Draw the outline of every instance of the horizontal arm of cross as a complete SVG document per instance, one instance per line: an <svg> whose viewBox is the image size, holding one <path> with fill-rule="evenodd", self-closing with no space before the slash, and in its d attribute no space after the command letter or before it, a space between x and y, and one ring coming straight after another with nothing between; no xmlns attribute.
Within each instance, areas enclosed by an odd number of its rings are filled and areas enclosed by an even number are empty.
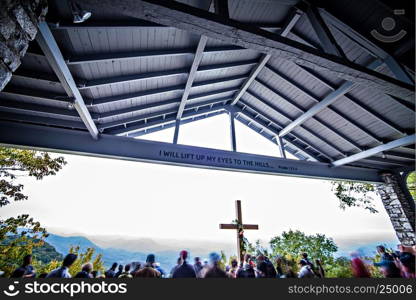
<svg viewBox="0 0 416 300"><path fill-rule="evenodd" d="M220 229L234 229L234 230L238 229L237 225L235 224L220 224ZM259 229L258 225L246 224L244 224L243 227L243 229L248 230L257 230Z"/></svg>

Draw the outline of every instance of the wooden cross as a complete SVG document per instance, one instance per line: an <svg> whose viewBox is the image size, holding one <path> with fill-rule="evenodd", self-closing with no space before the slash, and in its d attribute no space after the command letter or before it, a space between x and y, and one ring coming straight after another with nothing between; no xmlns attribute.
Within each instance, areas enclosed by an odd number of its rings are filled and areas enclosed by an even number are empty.
<svg viewBox="0 0 416 300"><path fill-rule="evenodd" d="M237 224L220 224L220 229L232 229L237 230L237 245L238 257L241 263L244 259L244 255L245 253L244 246L244 231L245 229L250 230L258 230L258 225L247 224L243 224L241 208L241 202L240 200L236 200L236 218Z"/></svg>

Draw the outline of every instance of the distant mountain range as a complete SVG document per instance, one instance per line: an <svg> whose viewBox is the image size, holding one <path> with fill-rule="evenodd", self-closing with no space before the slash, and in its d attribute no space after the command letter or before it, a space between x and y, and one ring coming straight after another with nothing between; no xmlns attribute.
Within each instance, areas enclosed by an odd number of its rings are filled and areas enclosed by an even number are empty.
<svg viewBox="0 0 416 300"><path fill-rule="evenodd" d="M97 254L102 254L105 266L108 267L114 262L116 262L124 265L133 262L144 262L149 253L155 254L158 261L163 269L168 272L176 263L179 252L184 248L177 245L183 243L168 240L166 244L158 243L150 239L141 238L133 239L127 239L112 237L97 237L71 236L64 236L50 233L46 240L46 242L55 247L56 251L64 255L68 253L69 249L73 246L80 246L81 251L85 251L88 248L94 248ZM195 247L191 247L186 241L186 249L189 250L193 257L198 256L203 258L207 257L210 252L220 250L220 244L210 247L202 247L194 243Z"/></svg>
<svg viewBox="0 0 416 300"><path fill-rule="evenodd" d="M144 262L148 254L152 253L156 255L157 260L167 272L175 265L179 252L183 249L187 249L193 257L198 256L202 258L206 258L210 252L222 250L228 256L234 253L234 244L231 243L189 240L161 239L155 240L148 238L143 238L112 236L98 236L55 234L51 233L46 240L50 245L54 246L57 251L63 255L67 254L71 246L79 246L83 252L88 248L94 248L97 254L102 254L105 266L108 267L114 262L125 264L138 261ZM374 256L376 245L383 244L388 248L395 249L397 244L396 240L381 242L374 241L378 238L361 240L355 239L336 240L339 249L335 256L348 256L353 251L358 251L365 256Z"/></svg>

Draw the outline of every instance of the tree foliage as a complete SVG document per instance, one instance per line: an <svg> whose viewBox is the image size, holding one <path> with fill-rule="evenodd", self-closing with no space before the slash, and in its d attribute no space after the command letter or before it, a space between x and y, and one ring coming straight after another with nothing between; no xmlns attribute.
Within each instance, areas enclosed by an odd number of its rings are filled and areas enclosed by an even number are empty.
<svg viewBox="0 0 416 300"><path fill-rule="evenodd" d="M11 201L16 201L27 200L28 196L23 193L24 185L18 182L18 178L24 176L34 177L35 179L40 180L46 176L55 175L66 163L63 157L52 158L48 153L35 151L0 147L0 208L11 203ZM25 214L3 220L0 218L0 269L9 274L17 265L21 264L22 258L26 255L31 253L35 247L39 247L43 245L43 240L47 235L46 229L41 227L40 223L35 221L29 215ZM9 235L16 236L13 240L5 244L5 240Z"/></svg>
<svg viewBox="0 0 416 300"><path fill-rule="evenodd" d="M416 172L413 172L409 174L407 178L407 186L414 200L416 200Z"/></svg>
<svg viewBox="0 0 416 300"><path fill-rule="evenodd" d="M361 207L367 210L371 213L376 213L378 212L374 206L373 197L375 191L375 187L371 184L363 183L348 181L332 181L332 190L340 202L340 208L345 210L348 207Z"/></svg>
<svg viewBox="0 0 416 300"><path fill-rule="evenodd" d="M45 229L41 227L39 222L35 222L29 215L21 215L15 218L9 218L4 221L0 220L0 269L6 273L6 276L11 274L15 268L19 266L22 262L23 257L28 254L31 254L34 248L43 246L43 239L48 236ZM9 236L13 236L12 240Z"/></svg>
<svg viewBox="0 0 416 300"><path fill-rule="evenodd" d="M27 199L28 197L22 193L23 185L15 182L18 176L28 176L33 177L39 180L46 176L55 175L66 163L63 157L52 158L47 152L41 152L30 150L25 150L2 147L0 147L0 207L10 204L10 200L18 201Z"/></svg>
<svg viewBox="0 0 416 300"><path fill-rule="evenodd" d="M351 260L346 257L338 257L340 258L336 258L332 264L326 266L326 276L332 278L352 278L353 276L351 265Z"/></svg>
<svg viewBox="0 0 416 300"><path fill-rule="evenodd" d="M324 263L328 263L333 261L333 254L339 249L331 238L327 238L324 234L308 235L298 230L294 231L290 230L287 232L283 232L282 234L271 239L270 244L273 256L281 256L287 259L296 261L300 259L303 252L306 252L313 259L319 259Z"/></svg>
<svg viewBox="0 0 416 300"><path fill-rule="evenodd" d="M95 258L94 256L95 252L95 248L88 248L84 251L86 252L81 252L79 246L75 247L70 247L72 248L68 251L77 255L78 257L77 259L69 269L69 271L72 277L73 277L79 272L82 270L82 266L83 264L91 262L93 265L93 270L99 271L100 272L104 272L105 268L104 269L104 264L102 260L102 254L95 255Z"/></svg>

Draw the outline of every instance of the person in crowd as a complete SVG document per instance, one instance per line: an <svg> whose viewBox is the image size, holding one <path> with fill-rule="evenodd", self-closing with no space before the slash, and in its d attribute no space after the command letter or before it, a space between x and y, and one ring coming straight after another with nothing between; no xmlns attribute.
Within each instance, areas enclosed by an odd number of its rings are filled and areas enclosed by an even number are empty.
<svg viewBox="0 0 416 300"><path fill-rule="evenodd" d="M36 275L34 268L32 265L32 255L28 254L30 255L26 255L23 259L22 269L23 268L25 269L25 273L23 277L26 278L34 278Z"/></svg>
<svg viewBox="0 0 416 300"><path fill-rule="evenodd" d="M177 264L171 269L170 274L171 279L173 276L173 274L176 270L178 268L182 265L182 259L180 256L177 260Z"/></svg>
<svg viewBox="0 0 416 300"><path fill-rule="evenodd" d="M237 273L237 278L253 278L257 277L255 275L254 264L252 258L250 254L245 254L244 257L244 261L239 269Z"/></svg>
<svg viewBox="0 0 416 300"><path fill-rule="evenodd" d="M93 270L93 264L91 263L86 263L82 266L82 270L75 275L75 278L93 278L92 274L91 273Z"/></svg>
<svg viewBox="0 0 416 300"><path fill-rule="evenodd" d="M173 278L196 278L196 274L194 269L193 266L187 263L188 253L185 249L180 252L180 257L182 261L182 264L173 272L172 277Z"/></svg>
<svg viewBox="0 0 416 300"><path fill-rule="evenodd" d="M12 276L17 276L21 274L22 270L18 270L20 269L24 269L24 274L18 277L11 277L14 278L21 278L19 277L26 278L34 278L36 275L34 269L32 265L32 255L29 254L29 255L24 256L21 267L17 268L13 273Z"/></svg>
<svg viewBox="0 0 416 300"><path fill-rule="evenodd" d="M219 264L221 260L221 256L217 253L213 252L209 254L210 266L206 273L205 272L204 278L227 278L227 275L225 271L221 268Z"/></svg>
<svg viewBox="0 0 416 300"><path fill-rule="evenodd" d="M298 278L298 276L296 272L294 271L292 267L288 267L288 269L285 275L284 274L284 278Z"/></svg>
<svg viewBox="0 0 416 300"><path fill-rule="evenodd" d="M285 274L284 274L282 266L283 262L283 260L281 256L277 256L275 259L276 267L276 274L277 272L276 277L279 278L283 278Z"/></svg>
<svg viewBox="0 0 416 300"><path fill-rule="evenodd" d="M357 252L352 252L351 255L352 258L351 263L352 272L354 277L359 278L369 278L372 276L371 275L366 265L363 260L359 257L359 253Z"/></svg>
<svg viewBox="0 0 416 300"><path fill-rule="evenodd" d="M314 265L309 259L308 257L308 253L304 252L303 254L302 252L302 260L306 262L306 264L310 266L312 270L313 270L315 266Z"/></svg>
<svg viewBox="0 0 416 300"><path fill-rule="evenodd" d="M231 265L228 271L227 270L227 274L229 278L233 278L233 279L237 278L238 265L238 261L235 259L234 259L231 261Z"/></svg>
<svg viewBox="0 0 416 300"><path fill-rule="evenodd" d="M120 264L118 267L118 271L116 272L114 277L117 278L118 278L121 273L123 272L123 267L124 269L123 265Z"/></svg>
<svg viewBox="0 0 416 300"><path fill-rule="evenodd" d="M409 248L406 247L402 245L398 245L398 255L394 256L394 261L397 268L399 268L399 269L401 273L401 277L408 278L415 278L415 254L414 256L412 252L409 252Z"/></svg>
<svg viewBox="0 0 416 300"><path fill-rule="evenodd" d="M49 273L42 273L37 277L40 278L46 278L48 274Z"/></svg>
<svg viewBox="0 0 416 300"><path fill-rule="evenodd" d="M69 271L70 266L76 261L78 255L71 253L67 255L66 255L63 261L62 266L50 272L47 276L47 278L71 278Z"/></svg>
<svg viewBox="0 0 416 300"><path fill-rule="evenodd" d="M315 275L319 278L325 278L325 269L323 268L322 261L320 259L317 259L316 258L315 263L317 267L317 269L315 271Z"/></svg>
<svg viewBox="0 0 416 300"><path fill-rule="evenodd" d="M115 278L116 272L116 270L118 265L115 261L115 263L113 263L110 269L108 269L105 273L105 277L108 278Z"/></svg>
<svg viewBox="0 0 416 300"><path fill-rule="evenodd" d="M305 260L303 259L302 258L299 262L300 267L301 267L299 271L298 278L311 278L315 277L315 275L310 264Z"/></svg>
<svg viewBox="0 0 416 300"><path fill-rule="evenodd" d="M266 256L265 257L265 261L267 269L267 278L275 278L277 277L277 273L275 268L271 260Z"/></svg>
<svg viewBox="0 0 416 300"><path fill-rule="evenodd" d="M277 274L272 262L268 259L268 257L263 255L259 255L257 258L257 270L256 274L258 278L276 278Z"/></svg>
<svg viewBox="0 0 416 300"><path fill-rule="evenodd" d="M134 274L140 270L141 268L141 263L139 262L135 262L133 263L134 267L133 269L130 273L134 278Z"/></svg>
<svg viewBox="0 0 416 300"><path fill-rule="evenodd" d="M194 260L194 270L196 274L196 277L199 278L203 278L202 275L202 271L204 267L203 267L200 257L195 257Z"/></svg>
<svg viewBox="0 0 416 300"><path fill-rule="evenodd" d="M26 271L25 269L26 268L20 267L16 269L15 269L11 275L10 278L23 278Z"/></svg>
<svg viewBox="0 0 416 300"><path fill-rule="evenodd" d="M117 277L120 278L133 278L132 274L130 272L131 266L132 265L128 264L124 267L124 272L123 272Z"/></svg>
<svg viewBox="0 0 416 300"><path fill-rule="evenodd" d="M267 278L267 264L265 261L265 256L263 255L258 255L256 261L257 259L257 267L255 270L256 274L256 278Z"/></svg>
<svg viewBox="0 0 416 300"><path fill-rule="evenodd" d="M97 270L93 270L91 273L92 278L97 278L99 273Z"/></svg>
<svg viewBox="0 0 416 300"><path fill-rule="evenodd" d="M153 265L156 270L161 274L161 278L165 278L166 277L166 273L162 267L161 267L159 262L155 262Z"/></svg>
<svg viewBox="0 0 416 300"><path fill-rule="evenodd" d="M380 253L381 258L380 262L376 262L373 264L377 267L381 267L380 268L383 274L386 278L396 278L401 277L400 271L399 269L394 262L394 260L393 256L389 253L387 253L385 247L381 245L380 245L376 248L379 255Z"/></svg>
<svg viewBox="0 0 416 300"><path fill-rule="evenodd" d="M146 259L146 263L145 266L134 274L133 277L144 278L159 278L161 277L161 273L154 268L155 259L155 255L153 254L149 254Z"/></svg>

